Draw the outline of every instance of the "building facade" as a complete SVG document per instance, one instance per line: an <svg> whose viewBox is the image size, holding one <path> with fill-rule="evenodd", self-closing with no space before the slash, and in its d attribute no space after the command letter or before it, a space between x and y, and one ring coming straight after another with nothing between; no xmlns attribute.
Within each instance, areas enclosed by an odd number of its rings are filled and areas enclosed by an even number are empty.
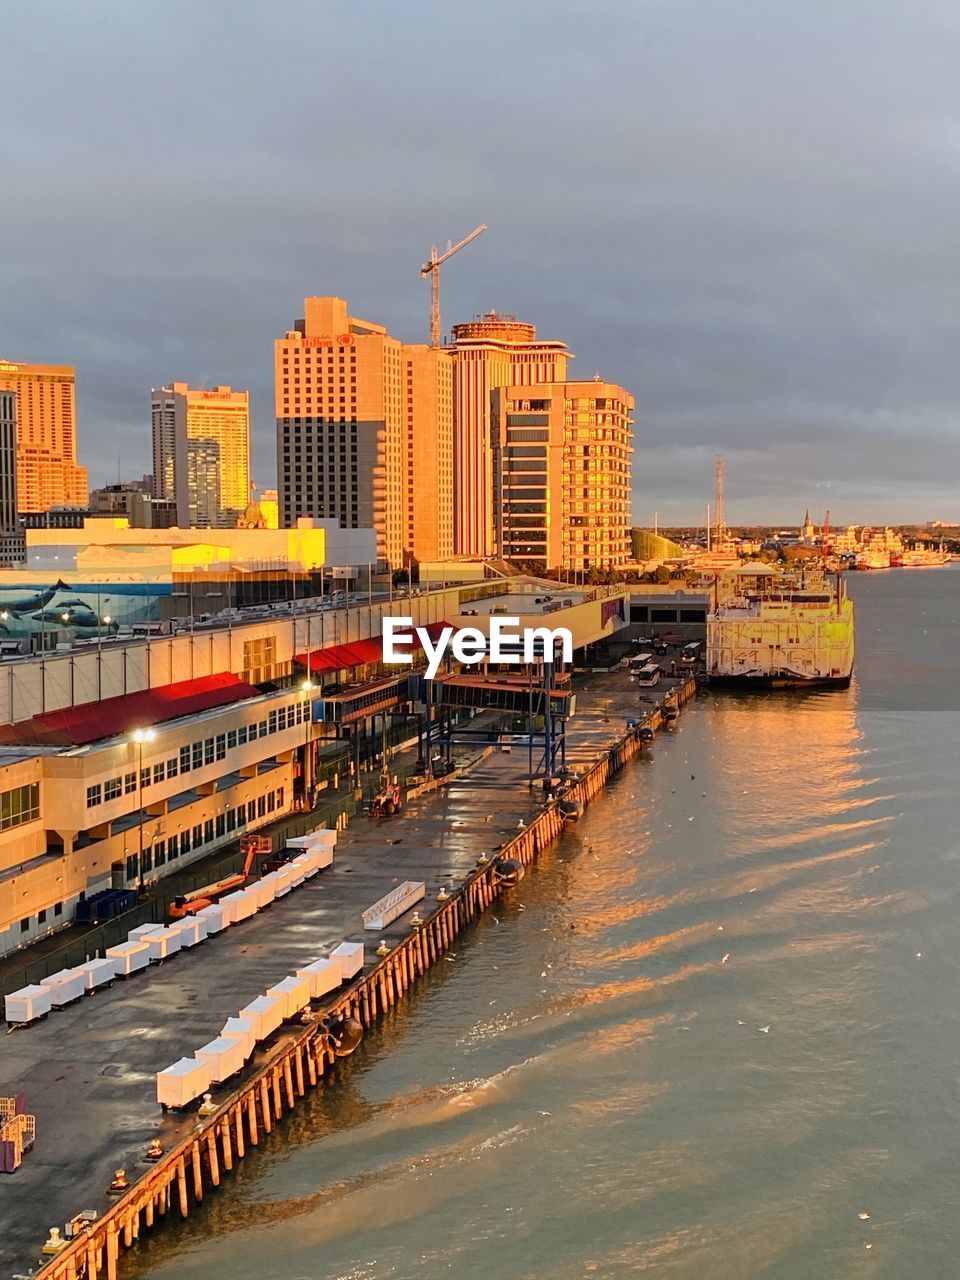
<svg viewBox="0 0 960 1280"><path fill-rule="evenodd" d="M247 508L250 496L249 451L249 393L222 386L206 389L191 388L186 382L174 382L168 386L152 390L151 403L153 442L153 497L176 503L180 527L232 528Z"/></svg>
<svg viewBox="0 0 960 1280"><path fill-rule="evenodd" d="M345 528L373 527L377 533L378 559L396 568L449 543L452 518L452 364L449 354L417 345L405 346L382 326L350 316L346 301L332 297L306 298L303 317L274 347L280 524L289 527L301 516L338 520Z"/></svg>
<svg viewBox="0 0 960 1280"><path fill-rule="evenodd" d="M42 512L54 507L85 507L87 502L87 469L77 463L75 376L73 367L22 363L0 360L0 390L16 393L16 481L19 510L23 512Z"/></svg>
<svg viewBox="0 0 960 1280"><path fill-rule="evenodd" d="M492 312L454 327L451 351L454 362L454 447L453 451L455 507L455 554L467 556L489 556L495 552L493 469L492 395L499 388L565 381L569 352L564 342L537 340L535 326L517 321L515 317Z"/></svg>
<svg viewBox="0 0 960 1280"><path fill-rule="evenodd" d="M16 393L9 391L0 391L0 565L8 566L22 560L25 553L25 542L18 515L16 479L16 461L17 457L16 436L17 425L16 408L17 402Z"/></svg>
<svg viewBox="0 0 960 1280"><path fill-rule="evenodd" d="M528 562L538 571L583 572L596 568L618 568L630 560L630 518L633 397L621 386L596 380L506 386L491 395L494 522L496 553L506 559Z"/></svg>

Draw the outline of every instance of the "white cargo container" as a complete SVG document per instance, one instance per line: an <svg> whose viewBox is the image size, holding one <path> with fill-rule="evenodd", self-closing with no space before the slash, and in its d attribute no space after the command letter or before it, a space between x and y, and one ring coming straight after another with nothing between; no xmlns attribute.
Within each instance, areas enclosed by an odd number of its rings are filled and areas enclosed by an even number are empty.
<svg viewBox="0 0 960 1280"><path fill-rule="evenodd" d="M153 963L161 963L181 950L181 940L178 932L172 929L163 928L157 932L146 935L144 939L148 947L149 961Z"/></svg>
<svg viewBox="0 0 960 1280"><path fill-rule="evenodd" d="M276 894L277 898L284 896L290 892L293 886L294 873L288 863L276 871L277 879L277 887Z"/></svg>
<svg viewBox="0 0 960 1280"><path fill-rule="evenodd" d="M146 939L129 941L107 948L105 954L114 964L116 976L126 978L148 966L149 960L149 947Z"/></svg>
<svg viewBox="0 0 960 1280"><path fill-rule="evenodd" d="M61 970L45 979L43 984L50 991L53 1008L61 1008L86 994L86 978L82 970L75 968Z"/></svg>
<svg viewBox="0 0 960 1280"><path fill-rule="evenodd" d="M256 1039L260 1041L266 1039L270 1035L281 1025L284 1016L282 1003L278 998L266 996L260 996L239 1011L239 1016L243 1018L251 1018L255 1021L256 1029Z"/></svg>
<svg viewBox="0 0 960 1280"><path fill-rule="evenodd" d="M111 956L103 959L96 959L87 961L76 967L84 974L86 991L90 993L103 986L107 986L114 981L117 976L117 962Z"/></svg>
<svg viewBox="0 0 960 1280"><path fill-rule="evenodd" d="M341 962L339 957L331 957L315 961L297 970L297 977L306 978L310 985L311 998L316 999L334 990L340 985L342 978Z"/></svg>
<svg viewBox="0 0 960 1280"><path fill-rule="evenodd" d="M50 989L44 985L29 985L16 992L9 994L5 997L5 1016L8 1024L23 1024L32 1022L50 1012L52 1007L52 999Z"/></svg>
<svg viewBox="0 0 960 1280"><path fill-rule="evenodd" d="M276 889L275 881L268 875L262 878L250 887L249 891L255 898L258 910L262 910L274 901Z"/></svg>
<svg viewBox="0 0 960 1280"><path fill-rule="evenodd" d="M187 916L169 926L169 932L176 932L180 939L182 948L192 948L206 939L206 921L199 918Z"/></svg>
<svg viewBox="0 0 960 1280"><path fill-rule="evenodd" d="M294 1017L308 1005L311 998L310 983L307 979L291 975L267 990L266 996L280 1000L285 1020Z"/></svg>
<svg viewBox="0 0 960 1280"><path fill-rule="evenodd" d="M238 1040L221 1036L209 1042L194 1053L197 1059L208 1063L210 1068L210 1081L214 1084L224 1082L243 1067L245 1059L242 1045Z"/></svg>
<svg viewBox="0 0 960 1280"><path fill-rule="evenodd" d="M362 970L364 963L364 944L360 942L352 942L344 941L331 952L331 958L340 958L342 976L344 980L352 978Z"/></svg>
<svg viewBox="0 0 960 1280"><path fill-rule="evenodd" d="M231 923L236 924L253 916L257 910L256 898L246 890L238 890L225 896L220 900L222 905L230 911Z"/></svg>
<svg viewBox="0 0 960 1280"><path fill-rule="evenodd" d="M234 1017L227 1020L220 1034L221 1038L236 1039L243 1045L244 1060L248 1059L256 1046L255 1021L254 1017Z"/></svg>
<svg viewBox="0 0 960 1280"><path fill-rule="evenodd" d="M196 918L202 920L208 937L224 930L231 922L229 918L230 912L219 903L213 903L199 910L196 914Z"/></svg>
<svg viewBox="0 0 960 1280"><path fill-rule="evenodd" d="M193 1058L183 1058L156 1074L157 1102L165 1108L170 1107L182 1107L199 1097L211 1085L211 1071L209 1062Z"/></svg>
<svg viewBox="0 0 960 1280"><path fill-rule="evenodd" d="M152 923L138 926L128 932L127 940L136 940L163 929L163 923Z"/></svg>

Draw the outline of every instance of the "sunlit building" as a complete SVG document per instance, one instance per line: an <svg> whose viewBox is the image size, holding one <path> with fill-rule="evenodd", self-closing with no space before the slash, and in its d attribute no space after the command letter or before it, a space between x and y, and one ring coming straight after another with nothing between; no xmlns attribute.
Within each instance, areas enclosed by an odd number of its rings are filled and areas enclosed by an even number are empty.
<svg viewBox="0 0 960 1280"><path fill-rule="evenodd" d="M198 390L183 382L174 382L169 386L152 390L153 472L154 497L177 503L177 520L181 527L233 527L246 509L250 496L249 455L249 393L224 386Z"/></svg>
<svg viewBox="0 0 960 1280"><path fill-rule="evenodd" d="M15 362L0 359L0 391L13 391L16 395L17 445L16 474L17 498L21 512L42 512L54 507L85 507L87 502L87 471L77 461L75 374L73 367Z"/></svg>
<svg viewBox="0 0 960 1280"><path fill-rule="evenodd" d="M564 342L537 339L535 326L517 321L515 317L492 312L454 326L451 350L454 360L454 432L455 552L463 556L490 556L495 548L493 462L492 395L496 389L565 381L569 352Z"/></svg>
<svg viewBox="0 0 960 1280"><path fill-rule="evenodd" d="M623 566L630 558L630 512L633 396L617 384L595 381L506 386L493 392L492 399L495 544L497 554L508 560L530 562L537 570L580 571Z"/></svg>
<svg viewBox="0 0 960 1280"><path fill-rule="evenodd" d="M346 528L376 528L379 559L397 567L450 546L452 535L452 362L448 352L403 344L380 325L350 316L346 301L333 297L306 298L303 318L274 346L280 524L290 526L300 515L336 520Z"/></svg>

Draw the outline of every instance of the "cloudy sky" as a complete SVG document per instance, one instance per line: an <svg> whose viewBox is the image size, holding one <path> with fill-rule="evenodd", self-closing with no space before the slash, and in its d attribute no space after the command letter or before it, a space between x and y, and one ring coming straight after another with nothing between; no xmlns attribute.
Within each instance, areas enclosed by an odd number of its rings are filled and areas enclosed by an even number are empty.
<svg viewBox="0 0 960 1280"><path fill-rule="evenodd" d="M149 388L172 378L251 389L255 481L275 483L271 344L299 315L304 294L337 293L408 341L426 338L429 292L417 272L432 243L459 238L482 220L491 230L446 270L443 295L445 326L490 307L512 312L572 346L577 376L618 379L636 394L635 519L694 522L711 493L714 453L726 454L728 519L782 521L831 508L834 522L959 518L960 304L960 5L946 0L490 0L470 6L409 0L304 0L288 6L248 0L3 0L2 55L0 357L76 364L81 455L95 484L149 471Z"/></svg>

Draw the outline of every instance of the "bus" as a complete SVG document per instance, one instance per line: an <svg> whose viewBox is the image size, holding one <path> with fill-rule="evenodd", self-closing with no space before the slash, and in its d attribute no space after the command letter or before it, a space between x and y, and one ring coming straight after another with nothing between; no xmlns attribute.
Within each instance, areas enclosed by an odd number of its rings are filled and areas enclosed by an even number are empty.
<svg viewBox="0 0 960 1280"><path fill-rule="evenodd" d="M683 646L680 659L681 664L689 666L694 664L699 661L701 654L702 646L700 642L692 642Z"/></svg>
<svg viewBox="0 0 960 1280"><path fill-rule="evenodd" d="M629 657L628 668L630 675L635 676L645 667L654 661L654 655L648 652Z"/></svg>
<svg viewBox="0 0 960 1280"><path fill-rule="evenodd" d="M659 683L661 676L661 670L658 664L654 663L648 663L637 672L636 676L638 684L644 686L653 686Z"/></svg>

